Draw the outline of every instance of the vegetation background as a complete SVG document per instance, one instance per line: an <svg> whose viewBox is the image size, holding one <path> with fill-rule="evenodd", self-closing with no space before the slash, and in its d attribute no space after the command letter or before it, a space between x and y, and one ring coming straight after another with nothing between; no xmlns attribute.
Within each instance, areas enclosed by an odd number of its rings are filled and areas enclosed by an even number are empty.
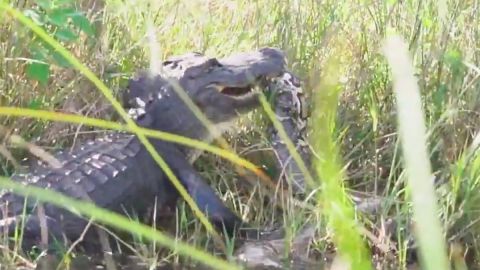
<svg viewBox="0 0 480 270"><path fill-rule="evenodd" d="M245 0L231 1L200 0L192 1L106 1L39 0L1 2L18 10L51 35L94 73L116 94L129 76L150 65L151 45L147 33L154 28L160 58L192 51L218 56L265 46L279 47L287 52L290 68L301 77L308 95L312 97L311 109L329 112L330 118L310 118L312 134L327 134L328 147L323 147L319 137L309 136L313 146L327 157L326 161L317 163L318 174L323 180L332 178L331 187L341 187L327 197L319 195L317 207L323 202L337 202L348 210L351 206L342 200L344 191L353 192L367 198L380 198L381 208L375 215L346 216L346 220L361 223L375 238L366 238L376 268L407 268L409 257L413 208L407 182L406 166L399 134L397 102L392 85L392 73L382 49L386 36L394 32L400 35L407 43L420 93L427 135L428 158L434 175L438 209L436 215L445 234L442 238L448 248L448 256L457 269L478 269L479 237L479 168L478 147L480 78L479 1L408 1L306 1ZM5 9L0 9L0 105L4 106L64 112L118 121L118 116L99 90L63 56ZM342 245L342 239L334 238L343 232L329 211L309 213L297 211L292 204L280 215L271 204L264 204L265 187L247 185L235 172L232 164L212 154L205 154L196 166L219 192L226 203L248 220L266 228L281 223L294 234L303 224L314 221L318 228L318 236L311 245L311 256L330 260L333 253L332 240L342 252L353 256L362 247ZM0 120L3 135L12 133L51 152L60 147L70 147L103 131L82 125L3 116ZM227 135L237 153L259 163L267 159L261 153L271 148L264 128L269 118L259 112L240 121L239 128ZM211 243L209 236L185 205L180 204L176 222L176 238L201 249ZM160 249L156 245L139 242L134 248L139 256L151 266L162 260L185 264L192 262L175 251ZM27 149L4 136L0 149L0 165L3 175L11 175L18 160L30 155ZM378 250L381 244L392 244L397 250L392 258ZM2 264L17 266L20 258L5 252ZM326 74L336 78L334 83L325 85L321 78L329 78ZM349 236L359 234L355 228L343 228ZM326 93L323 100L315 99L315 91ZM329 181L318 181L318 185L328 189ZM443 261L434 254L426 261ZM35 263L35 257L25 257ZM385 236L390 231L395 237Z"/></svg>

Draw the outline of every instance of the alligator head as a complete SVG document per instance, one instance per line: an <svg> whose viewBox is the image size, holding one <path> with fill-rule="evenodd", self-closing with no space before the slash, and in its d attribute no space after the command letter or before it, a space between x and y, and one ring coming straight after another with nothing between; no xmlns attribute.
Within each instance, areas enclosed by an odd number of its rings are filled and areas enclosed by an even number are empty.
<svg viewBox="0 0 480 270"><path fill-rule="evenodd" d="M165 131L200 140L212 140L212 135L192 111L190 107L181 99L177 91L183 91L208 119L221 131L240 114L248 112L259 106L258 94L253 90L258 84L264 84L267 79L279 76L285 71L286 61L283 52L274 48L264 48L257 51L239 53L220 59L208 57L199 53L191 53L171 58L164 61L162 66L163 70L161 75L150 75L144 71L137 78L129 81L128 88L124 95L124 105L140 125L150 128Z"/></svg>

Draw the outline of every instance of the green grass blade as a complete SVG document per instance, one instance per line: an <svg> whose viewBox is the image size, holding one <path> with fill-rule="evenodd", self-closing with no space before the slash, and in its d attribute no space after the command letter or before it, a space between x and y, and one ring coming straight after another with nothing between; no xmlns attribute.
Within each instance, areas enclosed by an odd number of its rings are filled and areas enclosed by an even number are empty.
<svg viewBox="0 0 480 270"><path fill-rule="evenodd" d="M322 205L323 214L327 217L329 224L333 231L333 239L340 255L341 259L350 265L351 269L372 269L372 265L370 259L370 254L361 236L358 224L355 219L355 213L353 204L349 199L344 186L344 181L345 177L341 163L339 144L334 138L336 114L340 87L338 83L340 67L336 59L331 59L326 65L324 69L324 75L320 79L320 84L316 89L314 96L314 109L311 116L312 122L312 130L311 139L313 148L316 154L313 165L322 184L321 193L319 197L319 205Z"/></svg>
<svg viewBox="0 0 480 270"><path fill-rule="evenodd" d="M24 186L23 184L14 182L8 178L0 176L0 186L4 189L9 189L18 194L31 198L32 196L43 202L51 204L79 214L85 217L92 218L96 221L106 225L130 232L141 236L152 241L157 242L165 247L175 251L182 255L196 260L215 269L242 269L234 264L229 263L203 251L181 242L155 229L134 221L130 220L124 216L98 207L91 203L72 199L64 195L54 191L31 186Z"/></svg>
<svg viewBox="0 0 480 270"><path fill-rule="evenodd" d="M0 107L0 115L20 117L27 117L45 120L80 124L95 127L120 131L127 131L132 132L132 129L123 124L105 120L71 114L41 110L11 107ZM167 132L143 128L140 128L140 132L148 137L159 139L184 145L206 151L224 158L257 174L259 169L256 165L242 158L233 152L216 147L202 141L197 140Z"/></svg>
<svg viewBox="0 0 480 270"><path fill-rule="evenodd" d="M415 79L413 65L410 58L406 43L398 36L392 36L386 40L383 51L390 65L393 76L393 86L397 101L398 119L398 126L409 187L413 203L416 236L420 247L420 256L423 267L428 270L450 269L446 251L445 238L438 217L438 211L430 162L427 150L426 131L424 116L421 104L420 91Z"/></svg>

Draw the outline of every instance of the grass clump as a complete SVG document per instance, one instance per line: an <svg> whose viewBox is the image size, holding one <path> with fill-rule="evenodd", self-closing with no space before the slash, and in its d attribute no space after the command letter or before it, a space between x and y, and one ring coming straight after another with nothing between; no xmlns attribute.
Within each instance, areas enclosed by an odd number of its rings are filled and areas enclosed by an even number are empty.
<svg viewBox="0 0 480 270"><path fill-rule="evenodd" d="M301 225L314 222L321 237L312 242L310 255L331 260L332 240L342 257L370 269L366 257L371 259L373 267L378 269L410 267L409 249L413 223L426 224L415 213L423 209L435 226L428 235L418 235L421 247L438 241L435 247L446 251L457 270L466 264L473 270L478 263L480 227L478 223L479 181L478 150L479 73L478 27L480 23L475 1L381 1L377 3L260 0L254 1L88 1L82 2L52 1L26 1L16 8L31 18L40 17L48 22L41 26L113 91L107 100L82 74L63 62L38 38L0 10L0 106L60 111L109 120L119 120L109 105L124 80L136 71L149 66L150 54L148 30L153 25L160 58L189 51L198 51L214 56L266 46L280 47L287 52L290 68L302 78L311 104L310 141L317 155L312 177L318 186L311 189L317 201L309 200L315 211L300 211L293 203L283 202L285 210L279 214L274 203L265 203L266 189L260 185L247 185L231 164L207 152L195 166L219 192L226 203L252 223L267 227L280 223L294 234ZM422 160L432 167L422 167L427 173L411 175L408 154L412 146L406 146L402 138L404 130L396 125L400 113L393 89L395 61L387 63L380 46L392 29L406 41L420 95L419 103L424 119L424 139L415 141L423 151ZM61 146L68 147L103 131L82 125L1 116L0 123L25 139L47 150ZM271 148L264 130L269 120L259 112L239 121L239 127L226 137L238 154L257 161L257 165L267 161ZM176 238L198 247L208 246L211 241L188 208L179 205ZM430 187L430 201L436 201L436 208L418 208L415 199L416 180L424 182L429 172L436 177L435 185ZM381 200L381 207L373 214L364 215L353 211L350 194ZM5 175L12 173L13 163L3 154L9 152L18 160L29 154L6 141L2 145L1 165ZM73 34L59 35L58 24L66 15L57 9L75 10L81 14L70 30ZM434 255L421 253L424 268L435 262L445 266L443 250ZM167 260L185 263L174 250L166 255ZM157 250L145 243L150 257L157 257ZM359 237L359 227L367 228L370 237ZM326 83L327 74L333 74L334 82ZM435 236L429 241L422 242L422 236ZM338 239L345 231L349 237ZM330 67L331 59L339 61ZM45 52L43 56L31 48ZM59 2L70 2L62 7ZM418 130L406 130L408 134Z"/></svg>

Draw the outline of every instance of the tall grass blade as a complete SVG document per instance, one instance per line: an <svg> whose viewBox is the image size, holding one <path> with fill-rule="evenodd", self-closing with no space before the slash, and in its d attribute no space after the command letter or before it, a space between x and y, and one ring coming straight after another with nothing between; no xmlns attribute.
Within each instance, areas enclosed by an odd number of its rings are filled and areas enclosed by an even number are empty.
<svg viewBox="0 0 480 270"><path fill-rule="evenodd" d="M312 126L311 142L316 155L314 162L314 167L322 185L321 194L318 198L322 213L329 221L329 226L333 231L333 239L338 250L339 256L344 263L350 265L350 269L372 269L369 252L361 236L358 224L355 219L355 214L353 204L349 199L345 191L344 182L345 177L341 163L339 144L335 139L335 125L337 106L340 92L340 87L338 83L340 71L340 66L336 59L331 58L324 68L324 74L320 79L320 83L313 94L314 96L314 109L311 116Z"/></svg>
<svg viewBox="0 0 480 270"><path fill-rule="evenodd" d="M51 121L64 122L72 123L107 129L121 131L133 132L131 128L123 124L105 120L71 114L34 109L19 108L13 107L0 107L0 115L19 117L27 117ZM256 174L261 170L254 164L242 158L233 152L216 147L204 142L179 135L171 133L156 130L148 129L141 127L140 132L148 137L159 139L175 143L181 144L215 154L249 170Z"/></svg>
<svg viewBox="0 0 480 270"><path fill-rule="evenodd" d="M420 248L420 256L422 265L428 270L449 269L449 264L446 251L445 238L439 221L432 173L427 148L425 120L421 104L420 91L415 79L413 67L406 43L398 35L388 37L384 45L383 52L389 63L393 77L393 86L397 101L398 119L398 126L409 187L412 197L415 222L415 232Z"/></svg>

